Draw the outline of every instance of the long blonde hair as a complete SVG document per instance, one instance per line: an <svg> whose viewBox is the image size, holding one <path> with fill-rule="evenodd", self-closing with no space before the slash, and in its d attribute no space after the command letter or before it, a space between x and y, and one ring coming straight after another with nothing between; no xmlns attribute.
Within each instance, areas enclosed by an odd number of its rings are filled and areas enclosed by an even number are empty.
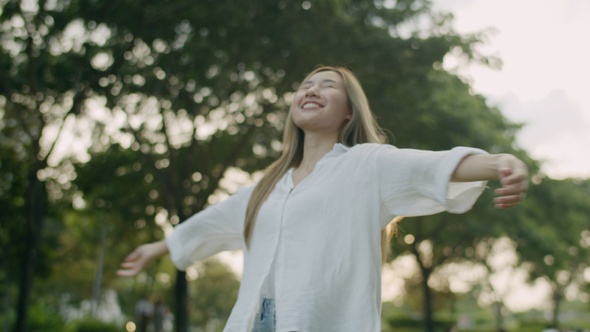
<svg viewBox="0 0 590 332"><path fill-rule="evenodd" d="M348 147L363 143L387 143L387 137L382 129L378 125L374 115L371 111L365 94L358 80L351 70L343 67L320 66L307 75L303 82L318 72L329 71L335 72L340 75L348 97L348 102L352 116L340 133L339 142ZM247 247L255 224L258 212L263 203L275 187L277 183L290 168L299 166L303 157L303 146L304 134L302 130L295 125L290 111L287 117L283 138L283 150L281 156L266 169L262 178L252 192L246 212L244 236ZM389 244L389 238L387 230L383 230L381 234L381 243L382 259L386 260Z"/></svg>

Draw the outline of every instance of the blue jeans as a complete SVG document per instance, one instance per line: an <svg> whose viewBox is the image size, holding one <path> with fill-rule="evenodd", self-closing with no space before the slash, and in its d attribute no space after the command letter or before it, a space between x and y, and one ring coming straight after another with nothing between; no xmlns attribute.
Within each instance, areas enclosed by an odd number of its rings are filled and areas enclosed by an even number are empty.
<svg viewBox="0 0 590 332"><path fill-rule="evenodd" d="M254 325L252 332L274 332L276 325L276 312L275 303L273 299L262 299L262 301L259 313L256 315Z"/></svg>

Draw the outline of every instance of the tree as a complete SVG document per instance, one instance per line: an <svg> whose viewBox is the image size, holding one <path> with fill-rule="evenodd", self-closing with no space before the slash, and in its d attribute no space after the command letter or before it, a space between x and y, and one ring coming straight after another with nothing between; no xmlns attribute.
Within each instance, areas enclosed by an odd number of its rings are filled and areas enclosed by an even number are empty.
<svg viewBox="0 0 590 332"><path fill-rule="evenodd" d="M204 327L219 322L224 323L230 313L237 298L238 293L239 283L234 273L224 264L214 259L210 259L205 261L197 267L199 274L192 288L191 305L194 309L196 325Z"/></svg>
<svg viewBox="0 0 590 332"><path fill-rule="evenodd" d="M419 89L425 96L413 102L427 104L414 113L415 120L408 119L402 122L415 131L422 130L422 135L405 135L404 139L412 139L406 145L418 148L427 148L437 150L463 145L480 147L491 152L512 152L519 155L525 160L529 159L522 151L514 150L514 132L518 127L507 122L498 110L487 106L482 96L472 95L468 85L458 78L443 71L434 70L426 77L430 81L427 88ZM512 222L518 216L513 212L498 212L493 208L491 190L487 190L481 197L472 211L462 215L452 215L445 213L433 216L408 219L401 224L402 233L410 237L399 237L393 250L398 256L409 252L416 258L421 274L426 329L431 332L434 328L432 300L428 283L436 269L449 262L473 258L477 245L480 241L501 236L504 232L502 225ZM450 132L446 128L453 128Z"/></svg>
<svg viewBox="0 0 590 332"><path fill-rule="evenodd" d="M504 318L506 307L505 300L515 288L513 281L517 279L522 271L519 267L521 263L516 252L516 245L512 240L506 236L498 238L492 238L480 241L477 246L474 259L475 263L484 267L486 272L483 278L482 286L479 290L479 297L484 299L491 304L491 308L494 316L495 330L500 331L505 330L504 322Z"/></svg>
<svg viewBox="0 0 590 332"><path fill-rule="evenodd" d="M22 212L25 200L26 180L26 172L25 163L19 158L12 147L5 144L9 139L0 134L0 163L0 206L2 206L3 212L0 216L0 247L3 248L0 253L0 282L4 285L10 285L16 282L18 277L12 273L18 266L16 258L21 256L24 251L24 246L13 242L10 238L24 238L22 230L18 225L24 223ZM3 317L3 331L8 331L11 303L11 299L14 295L13 289L5 286L0 291L0 303L2 303L0 310L0 317Z"/></svg>
<svg viewBox="0 0 590 332"><path fill-rule="evenodd" d="M531 281L541 277L550 284L552 292L551 300L553 305L552 324L555 328L559 328L559 320L560 306L564 299L568 287L575 287L581 290L586 282L583 277L583 270L588 267L588 258L590 254L589 227L588 220L590 196L590 187L588 181L584 181L572 179L556 180L547 178L538 178L539 184L531 188L529 196L530 203L526 205L527 213L520 223L513 225L513 238L517 245L517 251L521 259L530 272Z"/></svg>
<svg viewBox="0 0 590 332"><path fill-rule="evenodd" d="M57 3L6 1L1 5L0 22L4 28L1 33L0 51L0 104L3 110L2 119L8 125L3 128L4 135L9 138L16 155L12 160L23 166L22 172L26 172L22 205L19 206L18 218L11 220L13 229L21 235L10 239L10 246L18 247L18 242L26 243L18 264L17 275L8 279L18 283L18 293L16 322L13 327L14 331L26 331L27 315L34 278L39 258L45 224L48 219L48 195L47 180L52 178L45 170L50 163L50 158L59 139L67 119L79 112L84 96L84 89L77 71L68 62L67 56L59 58L54 57L50 50L57 37L56 32L60 25L50 13L57 7ZM65 182L67 178L62 177L60 181ZM21 217L23 222L17 223Z"/></svg>
<svg viewBox="0 0 590 332"><path fill-rule="evenodd" d="M353 65L361 80L367 80L371 96L403 96L405 88L390 77L409 78L417 84L429 85L433 63L439 62L452 47L470 48L472 41L463 39L449 30L431 38L414 36L406 40L392 37L389 31L396 26L427 10L427 5L408 1L394 8L360 2L319 1L309 8L292 3L270 1L245 4L203 2L189 6L185 3L147 4L140 10L137 20L130 20L122 2L117 9L103 3L79 3L85 29L103 28L110 32L110 38L92 53L105 60L94 64L99 76L92 88L109 116L97 123L94 142L117 142L140 153L145 168L157 183L158 196L165 199L154 209L163 211L174 220L182 221L205 206L228 167L234 165L246 170L256 170L279 151L281 145L270 137L278 137L293 84L319 62ZM177 279L177 308L184 308L186 301L185 276L180 272ZM106 137L104 128L117 116L125 120L116 134ZM183 330L185 313L177 312L179 330ZM379 114L390 123L396 121L383 108ZM377 98L377 104L384 104L383 98ZM98 144L93 149L105 149ZM202 159L196 163L195 156Z"/></svg>
<svg viewBox="0 0 590 332"><path fill-rule="evenodd" d="M352 66L362 81L382 125L395 133L398 146L437 149L469 143L492 150L510 143L512 126L507 125L497 110L486 108L483 98L468 94L468 85L440 68L445 55L453 51L475 61L489 61L474 50L482 35L460 36L450 28L451 18L432 14L427 1L403 0L391 5L382 1L328 0L300 3L283 1L227 2L170 0L162 2L120 1L116 3L77 0L59 3L6 1L0 19L10 28L4 32L1 58L5 118L19 121L21 132L16 140L28 148L26 156L38 156L29 175L37 196L51 193L55 202L65 194L79 201L83 199L91 211L81 211L92 227L99 227L105 219L109 230L107 242L119 239L124 230L143 229L131 245L161 233L155 223L168 227L182 221L225 193L232 193L232 185L220 186L223 178L234 167L250 172L263 168L281 149L278 138L291 96L290 92L300 79L318 63ZM87 144L89 156L48 162L59 138L46 128L67 128L79 143ZM187 330L187 282L181 271L176 277L176 330ZM432 27L415 33L403 34L411 21L423 17ZM28 209L35 212L32 231L40 228L43 209ZM24 326L26 300L19 311L18 328ZM458 129L455 133L444 130L450 122ZM34 266L34 254L24 265ZM22 287L23 300L27 298L27 287ZM105 262L105 269L112 269L113 262ZM76 175L75 187L68 188Z"/></svg>

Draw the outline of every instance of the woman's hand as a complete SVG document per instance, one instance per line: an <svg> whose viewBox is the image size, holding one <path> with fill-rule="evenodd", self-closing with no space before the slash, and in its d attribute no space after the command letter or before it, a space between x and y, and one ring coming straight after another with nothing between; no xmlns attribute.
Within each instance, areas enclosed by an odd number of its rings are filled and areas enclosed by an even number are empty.
<svg viewBox="0 0 590 332"><path fill-rule="evenodd" d="M495 207L502 209L512 208L520 202L526 197L526 191L528 188L528 168L522 161L511 155L507 154L503 154L498 157L498 179L502 187L495 190L496 197L494 199Z"/></svg>
<svg viewBox="0 0 590 332"><path fill-rule="evenodd" d="M125 258L123 263L121 264L121 268L117 271L117 275L122 276L134 276L144 269L147 264L155 259L160 257L168 253L168 248L164 239L162 241L141 245Z"/></svg>
<svg viewBox="0 0 590 332"><path fill-rule="evenodd" d="M461 182L492 180L499 179L501 186L495 192L496 197L494 199L495 207L502 209L512 208L525 198L525 193L528 188L528 168L526 164L511 154L474 154L466 157L459 163L452 176L452 181Z"/></svg>

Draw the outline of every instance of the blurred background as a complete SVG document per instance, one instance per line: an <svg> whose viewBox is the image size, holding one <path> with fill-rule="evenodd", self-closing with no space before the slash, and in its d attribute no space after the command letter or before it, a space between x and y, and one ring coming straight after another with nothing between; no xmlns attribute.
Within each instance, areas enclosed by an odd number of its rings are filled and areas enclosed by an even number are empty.
<svg viewBox="0 0 590 332"><path fill-rule="evenodd" d="M500 1L486 0L396 0L222 1L206 0L118 1L0 0L0 323L0 332L43 331L221 331L237 296L241 271L241 252L223 253L179 273L165 257L134 278L119 278L114 274L124 257L139 244L162 239L178 223L259 178L261 170L281 153L281 133L293 90L305 75L319 64L348 66L358 75L381 125L390 132L390 142L398 147L440 150L460 145L516 154L530 165L531 185L526 202L514 210L496 211L492 205L493 182L473 210L463 215L444 214L403 220L392 243L390 259L383 267L383 331L529 331L590 329L590 103L588 99L590 3L583 0Z"/></svg>

